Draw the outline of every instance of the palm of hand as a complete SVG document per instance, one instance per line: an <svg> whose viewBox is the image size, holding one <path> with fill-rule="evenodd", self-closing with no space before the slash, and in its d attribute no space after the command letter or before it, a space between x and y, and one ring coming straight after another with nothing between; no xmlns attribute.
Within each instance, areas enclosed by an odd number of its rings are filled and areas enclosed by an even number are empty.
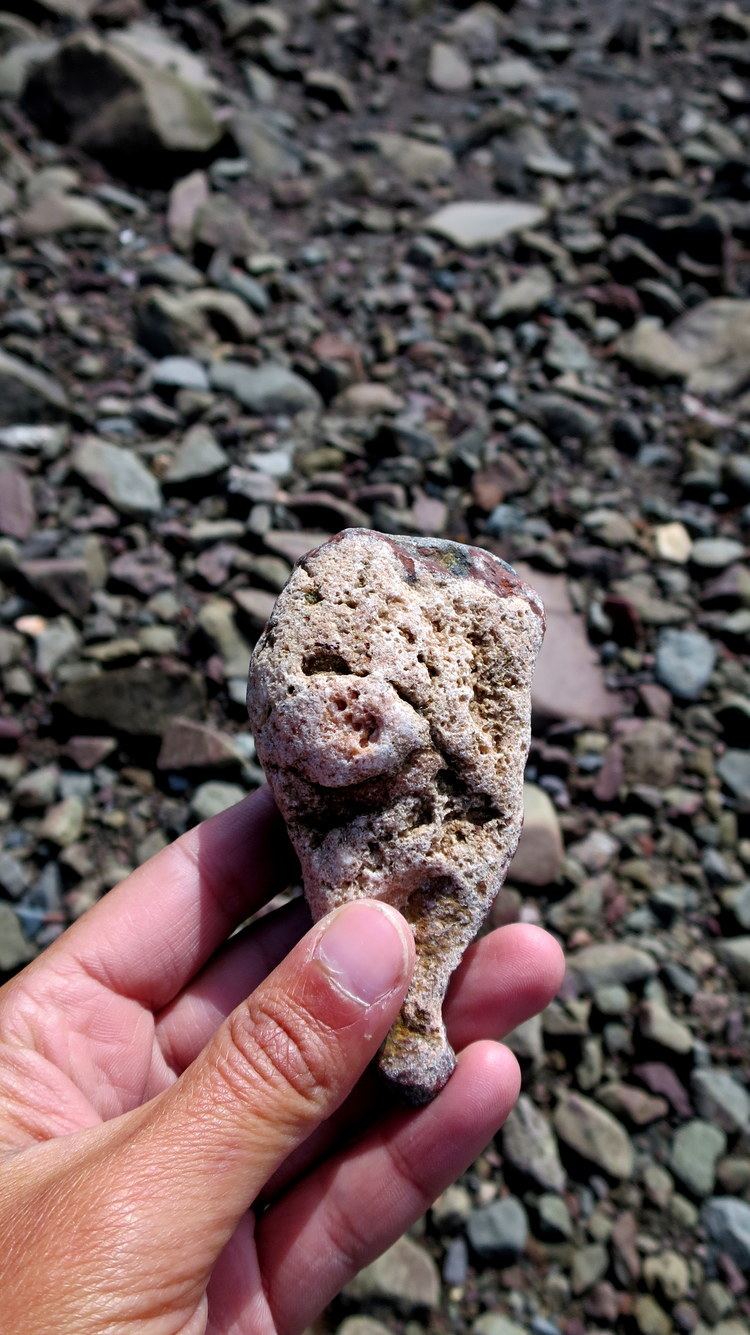
<svg viewBox="0 0 750 1335"><path fill-rule="evenodd" d="M13 1237L0 1262L0 1286L13 1335L14 1300L23 1316L18 1331L112 1332L136 1328L144 1335L264 1335L300 1331L355 1271L391 1242L483 1147L514 1102L518 1083L512 1056L487 1039L507 1031L544 1005L560 981L559 951L549 937L533 928L508 927L485 938L470 951L453 984L446 1012L453 1043L463 1054L458 1070L435 1104L416 1113L383 1109L379 1090L366 1075L334 1114L299 1145L290 1135L289 1153L262 1190L264 1210L258 1221L228 1193L212 1192L212 1169L178 1131L155 1160L141 1150L143 1132L222 1023L288 951L306 927L306 912L299 903L269 915L225 944L228 932L268 898L279 881L282 840L265 793L183 837L118 888L17 979L0 991L0 1155L6 1164L5 1202L0 1208L0 1239ZM29 1312L29 1265L40 1265L36 1308Z"/></svg>

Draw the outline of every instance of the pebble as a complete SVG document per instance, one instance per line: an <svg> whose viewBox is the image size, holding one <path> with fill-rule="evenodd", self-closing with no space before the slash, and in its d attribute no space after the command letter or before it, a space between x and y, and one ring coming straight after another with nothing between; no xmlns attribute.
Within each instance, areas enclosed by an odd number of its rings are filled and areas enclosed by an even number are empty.
<svg viewBox="0 0 750 1335"><path fill-rule="evenodd" d="M716 650L711 640L699 631L667 629L661 632L657 641L655 667L657 680L668 689L677 700L692 701L701 697L712 676L716 660Z"/></svg>
<svg viewBox="0 0 750 1335"><path fill-rule="evenodd" d="M702 1197L710 1195L714 1187L717 1161L725 1151L727 1142L725 1133L713 1123L698 1119L694 1119L679 1127L674 1135L670 1160L670 1169L674 1175L693 1196Z"/></svg>
<svg viewBox="0 0 750 1335"><path fill-rule="evenodd" d="M506 1197L471 1213L467 1222L467 1232L469 1241L473 1250L480 1259L498 1264L506 1264L517 1257L525 1249L528 1233L528 1222L525 1210L520 1201L514 1197Z"/></svg>

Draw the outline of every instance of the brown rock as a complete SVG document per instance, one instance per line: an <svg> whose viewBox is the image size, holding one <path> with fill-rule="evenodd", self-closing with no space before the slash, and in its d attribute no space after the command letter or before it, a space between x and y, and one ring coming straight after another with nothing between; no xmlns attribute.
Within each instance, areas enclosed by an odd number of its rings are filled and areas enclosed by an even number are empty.
<svg viewBox="0 0 750 1335"><path fill-rule="evenodd" d="M5 468L0 471L0 533L24 541L32 532L36 521L36 517L31 484L25 473L13 468Z"/></svg>
<svg viewBox="0 0 750 1335"><path fill-rule="evenodd" d="M212 727L189 719L177 718L171 720L164 735L156 766L161 770L181 770L199 768L236 768L241 762L240 756L231 739Z"/></svg>
<svg viewBox="0 0 750 1335"><path fill-rule="evenodd" d="M516 854L513 859L509 873L511 879L519 884L535 886L546 886L556 881L561 869L564 856L564 848L557 813L548 795L536 785L528 784L524 786L524 824Z"/></svg>
<svg viewBox="0 0 750 1335"><path fill-rule="evenodd" d="M534 677L532 700L534 716L548 722L567 721L596 726L621 712L622 704L619 696L607 688L598 658L587 638L582 619L572 608L564 577L531 571L519 564L518 571L523 579L532 578L545 607L548 630L546 643L541 652Z"/></svg>
<svg viewBox="0 0 750 1335"><path fill-rule="evenodd" d="M302 865L306 893L315 919L346 900L368 896L384 898L402 909L416 934L417 965L402 1012L381 1053L380 1070L415 1102L426 1101L442 1087L455 1066L440 1012L448 981L499 890L518 841L522 820L523 774L530 734L530 679L544 629L543 609L536 595L503 562L483 551L440 540L386 536L357 529L344 531L303 558L296 567L255 650L249 671L248 706L258 751Z"/></svg>

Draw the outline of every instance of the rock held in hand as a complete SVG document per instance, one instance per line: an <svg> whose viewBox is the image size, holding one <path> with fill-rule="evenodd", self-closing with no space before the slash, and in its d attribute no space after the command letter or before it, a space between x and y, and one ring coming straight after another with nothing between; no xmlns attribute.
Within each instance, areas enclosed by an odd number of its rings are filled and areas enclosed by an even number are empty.
<svg viewBox="0 0 750 1335"><path fill-rule="evenodd" d="M307 898L315 919L349 899L376 896L401 908L416 935L417 963L406 1001L380 1056L381 1071L414 1102L427 1101L444 1085L456 1064L442 1020L442 1004L449 979L492 904L517 845L522 822L523 773L529 743L531 676L544 631L544 613L538 597L502 561L484 551L443 540L385 536L368 530L347 529L303 557L297 564L256 647L250 667L248 705L258 753L300 859Z"/></svg>

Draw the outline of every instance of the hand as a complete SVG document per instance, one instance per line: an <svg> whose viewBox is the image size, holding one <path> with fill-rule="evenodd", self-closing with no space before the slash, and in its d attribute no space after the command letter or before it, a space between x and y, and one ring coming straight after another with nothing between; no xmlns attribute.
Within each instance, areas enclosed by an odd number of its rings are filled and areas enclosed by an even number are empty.
<svg viewBox="0 0 750 1335"><path fill-rule="evenodd" d="M416 1112L390 1107L376 1079L364 1072L400 1007L413 961L413 941L401 915L369 900L349 905L312 927L300 902L268 914L226 942L228 934L273 895L283 877L286 838L265 790L183 836L115 889L0 992L0 1301L3 1335L290 1335L303 1329L357 1270L388 1246L485 1147L515 1102L520 1080L513 1054L492 1040L545 1006L561 981L561 955L554 941L539 929L515 924L489 934L470 949L452 983L446 1013L452 1042L461 1054L456 1072L434 1103Z"/></svg>

